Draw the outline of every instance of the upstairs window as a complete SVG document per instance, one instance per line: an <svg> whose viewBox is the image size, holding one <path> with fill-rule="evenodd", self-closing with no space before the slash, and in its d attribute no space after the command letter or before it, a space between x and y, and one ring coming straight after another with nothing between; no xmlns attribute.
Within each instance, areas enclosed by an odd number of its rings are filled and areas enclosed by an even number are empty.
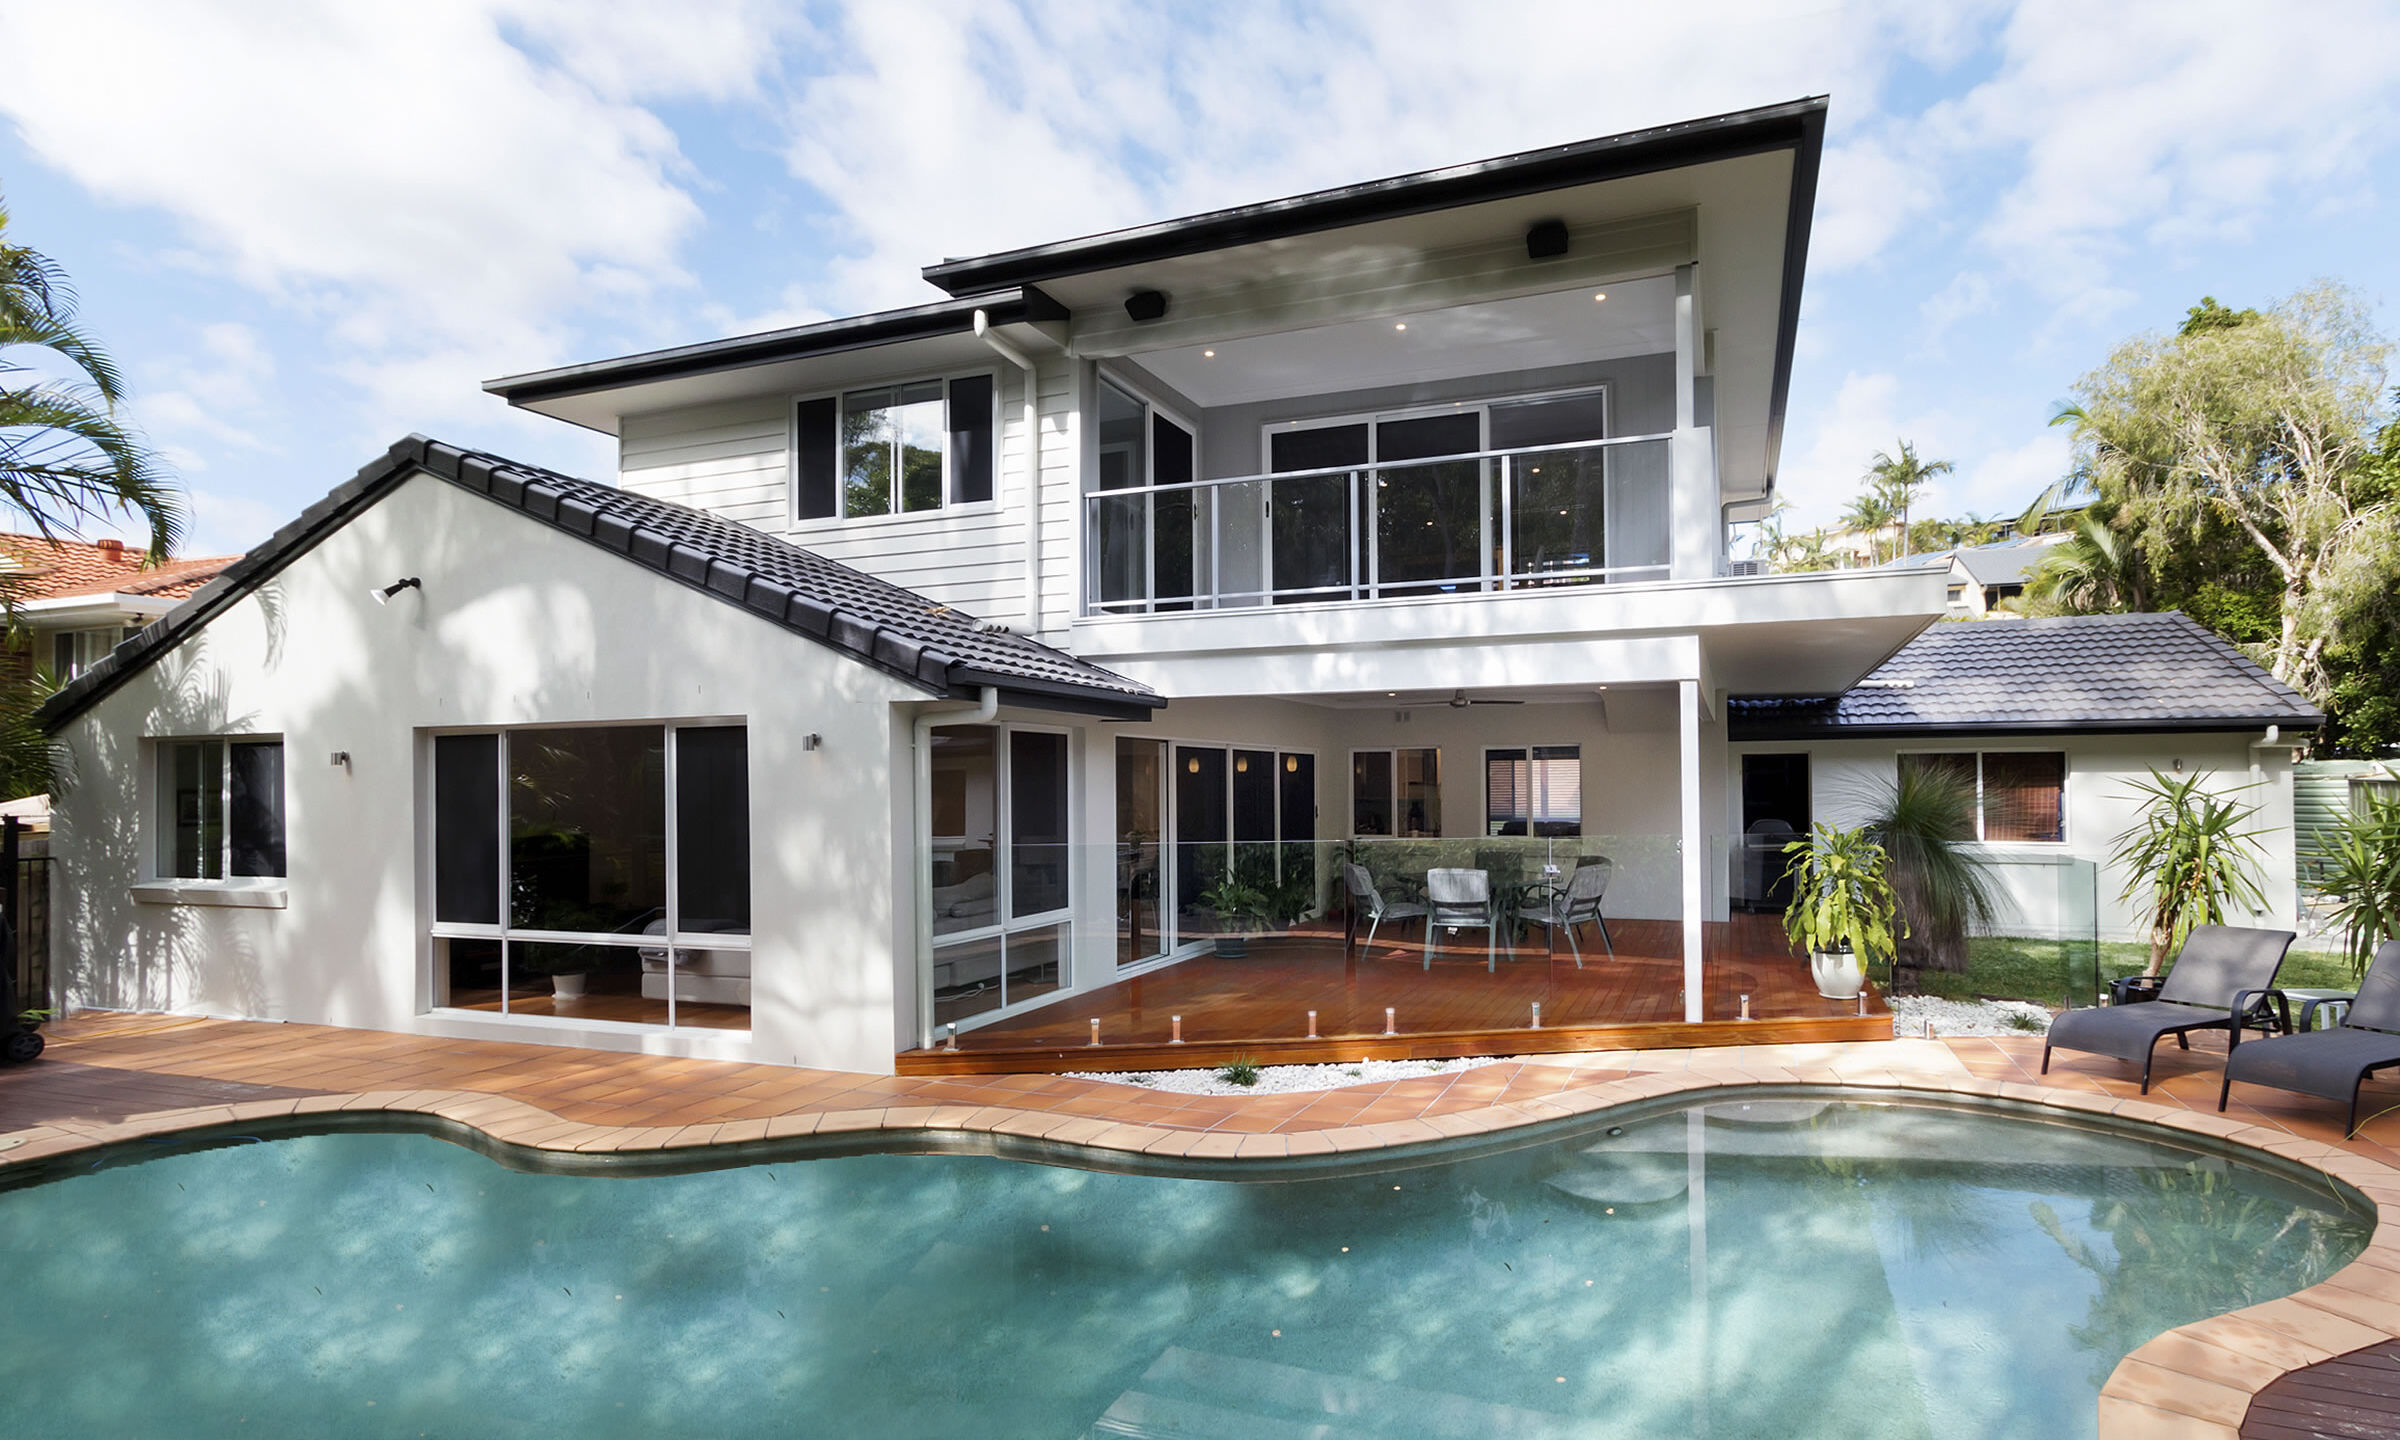
<svg viewBox="0 0 2400 1440"><path fill-rule="evenodd" d="M281 740L215 739L160 741L156 747L159 814L156 865L160 878L204 880L285 876L286 872L284 812L284 750Z"/></svg>
<svg viewBox="0 0 2400 1440"><path fill-rule="evenodd" d="M948 506L990 502L994 495L996 418L994 376L985 374L880 386L800 401L795 415L795 517L800 520L859 519L935 511Z"/></svg>
<svg viewBox="0 0 2400 1440"><path fill-rule="evenodd" d="M139 631L131 627L115 628L57 631L52 640L52 675L61 682L76 678L109 654L122 639L128 639Z"/></svg>

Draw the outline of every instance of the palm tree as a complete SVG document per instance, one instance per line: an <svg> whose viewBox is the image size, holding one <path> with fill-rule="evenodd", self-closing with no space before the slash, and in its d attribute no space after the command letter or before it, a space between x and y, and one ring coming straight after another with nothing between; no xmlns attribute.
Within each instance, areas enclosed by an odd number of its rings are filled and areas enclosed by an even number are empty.
<svg viewBox="0 0 2400 1440"><path fill-rule="evenodd" d="M1953 462L1946 460L1923 460L1916 453L1911 442L1900 440L1897 455L1878 451L1871 461L1866 479L1870 494L1875 495L1896 521L1899 533L1899 555L1909 554L1909 509L1934 478L1954 471Z"/></svg>
<svg viewBox="0 0 2400 1440"><path fill-rule="evenodd" d="M0 507L14 510L47 540L83 521L110 521L132 513L149 528L151 559L164 559L180 536L183 514L179 497L118 412L124 398L123 381L109 356L78 327L76 298L61 268L45 255L8 240L6 206L0 202ZM82 378L82 383L47 380L8 355L17 346L46 352Z"/></svg>
<svg viewBox="0 0 2400 1440"><path fill-rule="evenodd" d="M2027 581L2019 608L2031 614L2088 614L2140 611L2146 603L2143 566L2131 543L2090 508L2077 514L2067 538L2051 546Z"/></svg>
<svg viewBox="0 0 2400 1440"><path fill-rule="evenodd" d="M1869 565L1880 564L1884 557L1876 536L1895 522L1897 512L1883 495L1871 489L1856 496L1841 517L1842 526L1867 540Z"/></svg>

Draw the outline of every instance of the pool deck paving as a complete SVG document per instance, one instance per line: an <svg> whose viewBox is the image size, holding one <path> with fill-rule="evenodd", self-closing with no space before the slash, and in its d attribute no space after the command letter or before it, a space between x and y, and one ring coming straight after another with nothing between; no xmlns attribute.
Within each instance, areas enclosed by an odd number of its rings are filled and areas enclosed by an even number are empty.
<svg viewBox="0 0 2400 1440"><path fill-rule="evenodd" d="M554 1153L679 1150L812 1135L946 1131L1035 1138L1099 1150L1227 1160L1331 1154L1488 1133L1686 1092L1742 1085L1855 1086L2006 1099L2143 1122L2275 1154L2339 1178L2380 1206L2378 1229L2363 1254L2327 1281L2283 1299L2186 1325L2144 1344L2120 1364L2099 1398L2104 1439L2400 1435L2400 1223L2400 1174L2400 1083L2371 1082L2360 1137L2344 1141L2339 1106L2244 1086L2222 1117L2215 1111L2222 1055L2203 1040L2190 1052L2162 1049L2151 1094L2141 1097L2129 1067L2099 1056L2061 1055L2043 1077L2039 1036L1532 1055L1438 1075L1288 1095L1188 1096L1050 1075L896 1077L303 1025L89 1012L53 1024L44 1061L0 1074L0 1168L172 1132L336 1110L424 1115L475 1128L498 1142Z"/></svg>

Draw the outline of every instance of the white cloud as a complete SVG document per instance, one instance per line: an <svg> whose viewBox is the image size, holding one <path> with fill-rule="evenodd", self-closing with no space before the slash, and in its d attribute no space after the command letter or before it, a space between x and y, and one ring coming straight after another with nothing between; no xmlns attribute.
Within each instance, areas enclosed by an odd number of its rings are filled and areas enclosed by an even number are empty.
<svg viewBox="0 0 2400 1440"><path fill-rule="evenodd" d="M1778 494L1793 508L1788 528L1797 530L1832 524L1857 491L1874 453L1894 451L1903 440L1914 444L1919 455L1927 459L1952 458L1959 426L1939 412L1904 413L1899 377L1889 372L1853 373L1846 375L1831 404L1812 416L1798 417L1794 429L1807 437L1795 448L1788 445L1777 483ZM1937 485L1925 500L1926 514L1943 513L1945 485Z"/></svg>
<svg viewBox="0 0 2400 1440"><path fill-rule="evenodd" d="M1989 453L1969 464L1961 464L1959 474L1951 478L1944 487L1947 494L1955 497L1951 513L1974 513L1997 518L2013 518L2023 512L2033 499L2067 473L2072 463L2072 446L2065 430L2043 429L2017 445Z"/></svg>
<svg viewBox="0 0 2400 1440"><path fill-rule="evenodd" d="M702 217L675 134L629 97L743 94L774 51L761 19L741 5L599 8L537 0L446 0L403 7L224 3L153 7L96 1L72 6L8 5L4 24L17 59L0 103L31 151L105 200L172 215L191 265L266 293L325 339L339 368L364 386L362 430L386 436L481 402L478 379L567 358L576 312L596 303L629 308L690 285L679 250ZM162 424L196 423L209 404L201 383L181 384L183 400L151 398ZM411 408L427 397L416 373L436 358L449 365L433 415ZM107 55L108 104L91 104L89 56ZM509 42L513 32L547 61Z"/></svg>
<svg viewBox="0 0 2400 1440"><path fill-rule="evenodd" d="M188 513L185 538L179 552L187 557L244 553L265 539L289 518L281 508L250 498L209 489L192 489L187 493Z"/></svg>

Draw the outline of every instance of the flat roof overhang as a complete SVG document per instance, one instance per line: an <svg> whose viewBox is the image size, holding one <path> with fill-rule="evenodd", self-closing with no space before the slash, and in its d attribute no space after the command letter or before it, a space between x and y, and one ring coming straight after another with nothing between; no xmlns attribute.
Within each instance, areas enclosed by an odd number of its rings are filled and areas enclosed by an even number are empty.
<svg viewBox="0 0 2400 1440"><path fill-rule="evenodd" d="M926 304L485 381L483 388L513 406L614 435L626 416L778 392L800 393L870 382L884 369L897 378L904 372L996 363L994 352L973 334L974 315L983 310L993 326L1020 344L1057 345L1068 311L1037 287L1016 287ZM870 362L860 359L868 351L886 352Z"/></svg>

